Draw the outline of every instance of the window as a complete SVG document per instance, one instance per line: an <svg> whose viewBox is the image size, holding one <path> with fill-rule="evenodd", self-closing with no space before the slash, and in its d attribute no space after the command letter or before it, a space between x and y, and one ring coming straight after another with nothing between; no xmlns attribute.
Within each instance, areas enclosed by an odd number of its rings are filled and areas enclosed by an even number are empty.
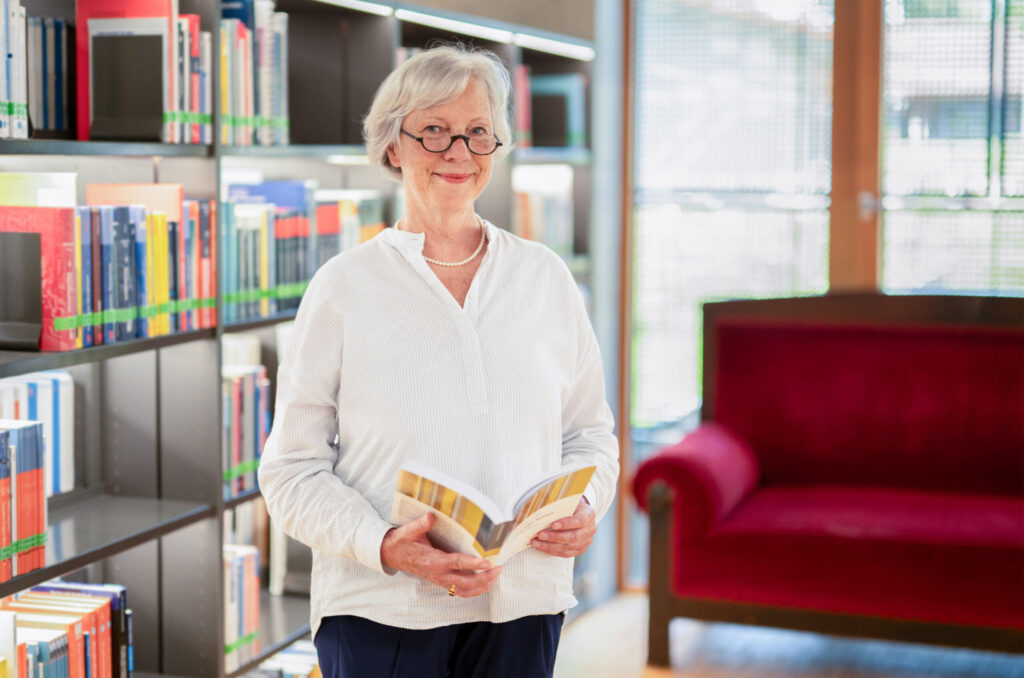
<svg viewBox="0 0 1024 678"><path fill-rule="evenodd" d="M700 304L712 299L822 294L827 291L832 92L832 1L822 0L636 0L636 100L631 421L633 460L637 462L693 424L700 404ZM631 514L628 581L641 582L646 576L643 517Z"/></svg>
<svg viewBox="0 0 1024 678"><path fill-rule="evenodd" d="M888 0L885 4L883 179L882 288L889 293L931 293L1024 294L1024 146L1021 129L1024 82L1024 0Z"/></svg>

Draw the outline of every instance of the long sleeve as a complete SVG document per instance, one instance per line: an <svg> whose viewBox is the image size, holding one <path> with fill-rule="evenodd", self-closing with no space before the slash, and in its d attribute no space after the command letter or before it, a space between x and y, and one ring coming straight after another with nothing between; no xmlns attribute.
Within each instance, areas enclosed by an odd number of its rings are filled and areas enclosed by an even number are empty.
<svg viewBox="0 0 1024 678"><path fill-rule="evenodd" d="M344 483L334 472L339 453L334 443L338 428L336 405L342 365L344 328L334 283L328 269L322 269L310 285L299 309L284 360L279 369L275 418L259 467L259 482L271 516L288 534L316 550L353 559L377 571L383 571L380 559L380 544L391 525L381 518L366 498Z"/></svg>
<svg viewBox="0 0 1024 678"><path fill-rule="evenodd" d="M583 462L596 464L597 469L585 493L595 512L598 520L607 512L614 500L619 472L619 445L614 433L614 419L606 399L602 360L595 334L578 291L571 280L573 301L572 307L579 347L575 378L564 397L562 414L563 426L563 463Z"/></svg>

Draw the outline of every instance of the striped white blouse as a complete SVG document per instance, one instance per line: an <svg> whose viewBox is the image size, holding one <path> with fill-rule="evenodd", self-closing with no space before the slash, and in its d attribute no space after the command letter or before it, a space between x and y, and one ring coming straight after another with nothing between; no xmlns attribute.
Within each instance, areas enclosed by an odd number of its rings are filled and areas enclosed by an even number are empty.
<svg viewBox="0 0 1024 678"><path fill-rule="evenodd" d="M259 468L259 482L273 520L289 534L312 548L312 633L327 615L355 615L393 626L421 629L472 621L502 622L529 615L560 612L576 604L571 588L572 559L552 557L530 548L509 560L491 592L475 598L449 597L444 589L407 573L387 574L380 563L380 546L387 529L398 466L414 458L470 483L503 506L530 479L561 464L581 460L598 464L586 494L600 520L613 501L618 471L618 446L605 393L599 349L580 294L564 262L544 246L517 237L488 223L489 245L462 308L422 259L424 235L388 229L362 246L334 257L316 273L301 303L278 375L275 420Z"/></svg>

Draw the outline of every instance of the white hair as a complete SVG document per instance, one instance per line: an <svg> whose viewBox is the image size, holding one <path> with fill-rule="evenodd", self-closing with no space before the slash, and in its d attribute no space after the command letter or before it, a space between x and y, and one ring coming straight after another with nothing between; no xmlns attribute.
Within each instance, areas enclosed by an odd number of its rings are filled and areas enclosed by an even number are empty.
<svg viewBox="0 0 1024 678"><path fill-rule="evenodd" d="M495 134L502 143L495 153L495 159L505 156L511 149L513 144L509 107L511 78L507 69L496 54L490 51L472 48L456 43L430 48L410 58L389 74L379 87L363 124L364 139L371 162L383 168L392 179L401 180L401 169L391 164L387 151L398 143L402 121L410 113L450 102L463 93L472 77L478 78L485 88L490 105Z"/></svg>

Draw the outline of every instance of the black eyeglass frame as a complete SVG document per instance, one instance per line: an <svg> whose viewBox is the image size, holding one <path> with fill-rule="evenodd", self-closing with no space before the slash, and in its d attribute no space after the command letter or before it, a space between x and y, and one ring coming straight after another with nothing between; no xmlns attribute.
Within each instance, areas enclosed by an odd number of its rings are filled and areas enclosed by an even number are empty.
<svg viewBox="0 0 1024 678"><path fill-rule="evenodd" d="M493 155L503 144L497 136L494 137L495 143L495 147L490 152L484 153L480 153L473 150L470 145L470 137L466 135L451 135L449 143L444 149L438 150L431 150L426 147L424 141L424 137L418 137L400 127L400 132L420 143L425 151L433 153L444 153L448 151L457 140L462 139L464 142L468 151L474 155L483 156Z"/></svg>

